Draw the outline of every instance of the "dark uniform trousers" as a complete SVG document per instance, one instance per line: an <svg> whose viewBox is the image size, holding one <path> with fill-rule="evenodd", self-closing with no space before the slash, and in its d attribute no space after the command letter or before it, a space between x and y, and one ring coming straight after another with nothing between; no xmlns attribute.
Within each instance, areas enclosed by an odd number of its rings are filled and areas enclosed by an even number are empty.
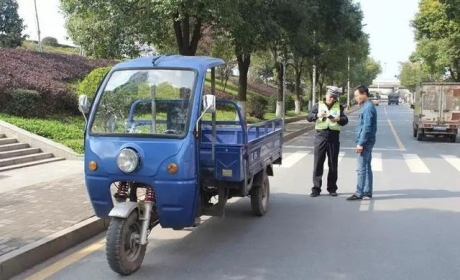
<svg viewBox="0 0 460 280"><path fill-rule="evenodd" d="M314 142L314 157L313 186L312 191L317 191L321 192L322 180L324 165L325 160L327 155L329 170L327 180L327 188L328 192L336 192L338 188L337 186L338 172L338 158L340 147L340 143L339 139L340 132L327 129L323 130L317 130Z"/></svg>

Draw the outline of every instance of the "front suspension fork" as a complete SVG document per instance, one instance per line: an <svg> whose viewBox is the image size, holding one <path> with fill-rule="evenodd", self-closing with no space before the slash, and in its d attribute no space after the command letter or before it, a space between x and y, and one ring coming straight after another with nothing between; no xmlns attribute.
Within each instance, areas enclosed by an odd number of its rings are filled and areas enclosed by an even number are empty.
<svg viewBox="0 0 460 280"><path fill-rule="evenodd" d="M153 188L149 187L146 187L146 192L143 210L143 214L140 218L141 223L141 229L139 241L141 245L146 245L148 242L148 232L150 229L152 214L152 209L155 202L155 194Z"/></svg>

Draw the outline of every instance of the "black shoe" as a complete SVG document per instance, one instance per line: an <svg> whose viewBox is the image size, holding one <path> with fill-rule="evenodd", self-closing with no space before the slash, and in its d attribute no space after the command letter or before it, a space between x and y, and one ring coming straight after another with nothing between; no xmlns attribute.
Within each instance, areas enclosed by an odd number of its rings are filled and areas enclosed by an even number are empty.
<svg viewBox="0 0 460 280"><path fill-rule="evenodd" d="M334 192L329 192L329 195L335 197L339 196L338 195L337 192L333 191Z"/></svg>
<svg viewBox="0 0 460 280"><path fill-rule="evenodd" d="M356 196L357 195L353 195L350 197L346 199L349 201L361 200L364 198L360 197Z"/></svg>
<svg viewBox="0 0 460 280"><path fill-rule="evenodd" d="M320 192L316 191L312 191L312 194L311 192L310 197L318 197L320 194Z"/></svg>

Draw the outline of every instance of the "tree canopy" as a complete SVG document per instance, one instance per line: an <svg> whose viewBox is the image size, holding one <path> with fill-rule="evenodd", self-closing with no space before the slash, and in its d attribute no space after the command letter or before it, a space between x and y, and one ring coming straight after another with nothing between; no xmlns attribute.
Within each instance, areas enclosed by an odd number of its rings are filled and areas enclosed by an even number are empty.
<svg viewBox="0 0 460 280"><path fill-rule="evenodd" d="M13 48L17 47L21 45L24 38L22 32L25 27L23 23L23 19L20 18L18 12L18 4L16 0L2 0L0 3L0 48Z"/></svg>

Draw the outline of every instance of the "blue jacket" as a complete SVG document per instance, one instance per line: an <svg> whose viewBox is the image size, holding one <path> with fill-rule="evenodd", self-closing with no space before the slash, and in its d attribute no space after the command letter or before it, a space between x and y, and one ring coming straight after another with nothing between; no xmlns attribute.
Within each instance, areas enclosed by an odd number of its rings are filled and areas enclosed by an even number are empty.
<svg viewBox="0 0 460 280"><path fill-rule="evenodd" d="M371 101L366 101L362 106L362 111L358 118L358 121L356 133L356 143L361 146L366 145L374 145L376 141L377 123L377 113L375 107Z"/></svg>

